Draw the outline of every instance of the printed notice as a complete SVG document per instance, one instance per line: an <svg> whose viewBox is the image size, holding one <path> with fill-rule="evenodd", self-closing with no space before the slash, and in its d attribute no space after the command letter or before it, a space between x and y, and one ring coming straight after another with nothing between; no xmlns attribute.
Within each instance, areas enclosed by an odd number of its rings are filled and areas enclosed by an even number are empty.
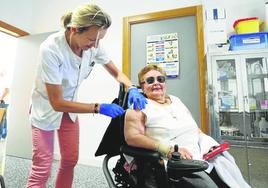
<svg viewBox="0 0 268 188"><path fill-rule="evenodd" d="M156 35L147 36L146 46L147 52L147 64L155 64L159 65L165 70L167 75L169 78L173 78L178 77L179 73L179 58L178 41L178 37L177 33L172 33L168 34Z"/></svg>

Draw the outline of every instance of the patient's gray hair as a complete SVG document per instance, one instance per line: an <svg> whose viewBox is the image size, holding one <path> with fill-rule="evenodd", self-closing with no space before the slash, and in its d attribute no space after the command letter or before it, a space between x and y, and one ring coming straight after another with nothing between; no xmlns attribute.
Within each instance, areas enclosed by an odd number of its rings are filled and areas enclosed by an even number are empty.
<svg viewBox="0 0 268 188"><path fill-rule="evenodd" d="M152 70L155 70L159 72L163 75L166 76L166 73L163 68L155 64L150 64L141 69L139 73L138 74L139 85L141 86L143 81L144 81L143 78L144 75L148 72Z"/></svg>

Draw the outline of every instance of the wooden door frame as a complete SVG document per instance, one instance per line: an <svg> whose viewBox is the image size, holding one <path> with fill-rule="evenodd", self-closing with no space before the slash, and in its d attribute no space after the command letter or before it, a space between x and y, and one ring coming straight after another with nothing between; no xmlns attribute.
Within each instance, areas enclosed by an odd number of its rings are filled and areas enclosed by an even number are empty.
<svg viewBox="0 0 268 188"><path fill-rule="evenodd" d="M198 72L200 91L199 90L200 98L200 120L201 124L200 127L203 132L208 133L208 129L207 118L208 116L206 106L206 67L204 59L204 47L203 24L203 16L202 5L197 5L199 6L194 6L190 7L175 9L164 11L155 12L146 14L139 15L126 17L123 18L123 58L122 56L123 62L123 71L130 79L131 67L131 25L135 24L161 20L174 18L188 16L196 16L196 26L197 40Z"/></svg>
<svg viewBox="0 0 268 188"><path fill-rule="evenodd" d="M9 35L16 37L20 37L24 36L29 35L29 33L20 29L5 22L0 20L0 32L3 32Z"/></svg>

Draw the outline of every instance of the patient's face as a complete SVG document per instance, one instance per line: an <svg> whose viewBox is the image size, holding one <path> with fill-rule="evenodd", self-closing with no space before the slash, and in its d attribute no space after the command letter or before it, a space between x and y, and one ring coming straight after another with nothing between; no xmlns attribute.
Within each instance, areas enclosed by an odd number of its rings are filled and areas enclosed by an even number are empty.
<svg viewBox="0 0 268 188"><path fill-rule="evenodd" d="M165 97L166 93L166 87L165 80L165 76L163 75L159 72L155 70L152 70L148 72L143 76L143 81L144 81L142 85L143 92L146 94L149 99L155 100L160 99Z"/></svg>

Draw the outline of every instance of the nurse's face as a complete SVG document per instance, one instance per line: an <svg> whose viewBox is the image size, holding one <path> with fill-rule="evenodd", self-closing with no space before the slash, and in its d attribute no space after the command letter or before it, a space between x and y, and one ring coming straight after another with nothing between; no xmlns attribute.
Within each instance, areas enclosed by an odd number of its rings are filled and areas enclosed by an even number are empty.
<svg viewBox="0 0 268 188"><path fill-rule="evenodd" d="M83 50L87 50L93 47L97 48L99 44L99 40L101 40L105 35L107 31L107 29L104 29L98 26L92 26L88 28L89 29L80 33L78 31L76 34L76 43L79 48Z"/></svg>

